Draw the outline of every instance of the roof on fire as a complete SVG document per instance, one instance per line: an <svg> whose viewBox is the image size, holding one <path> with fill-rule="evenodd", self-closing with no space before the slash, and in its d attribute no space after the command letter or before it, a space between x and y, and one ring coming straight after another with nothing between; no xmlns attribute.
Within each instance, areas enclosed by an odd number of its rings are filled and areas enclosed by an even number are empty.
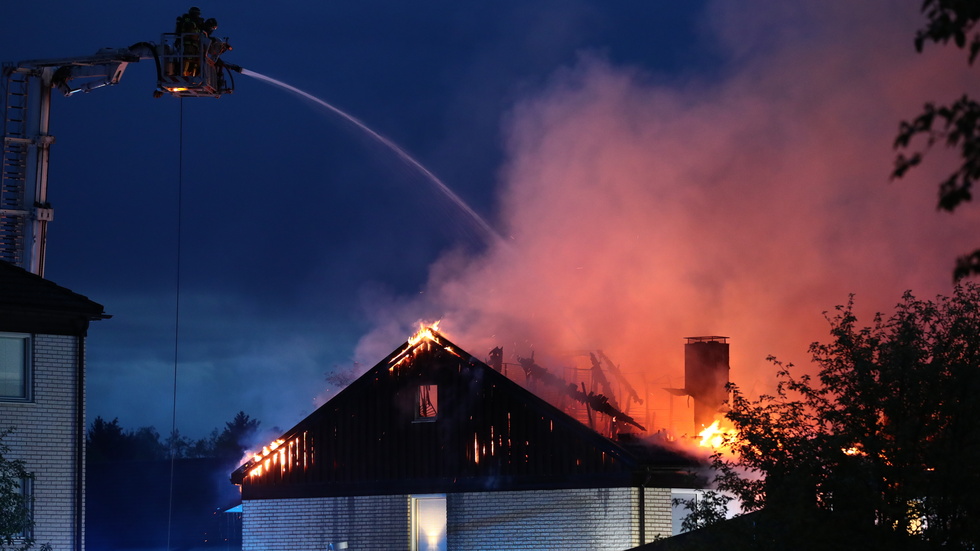
<svg viewBox="0 0 980 551"><path fill-rule="evenodd" d="M671 449L637 439L627 444L615 442L587 427L466 352L436 331L428 328L409 340L232 474L233 483L242 485L243 499L363 495L599 487L652 486L666 487L690 484L689 473L697 464L696 460Z"/></svg>

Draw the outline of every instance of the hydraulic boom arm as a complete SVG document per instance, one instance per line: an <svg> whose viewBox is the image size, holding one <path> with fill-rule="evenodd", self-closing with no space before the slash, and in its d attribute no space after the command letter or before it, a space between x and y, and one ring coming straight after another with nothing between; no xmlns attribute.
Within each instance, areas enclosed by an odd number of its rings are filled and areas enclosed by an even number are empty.
<svg viewBox="0 0 980 551"><path fill-rule="evenodd" d="M216 97L233 92L234 84L228 69L240 72L241 67L223 62L219 56L231 49L226 40L209 37L205 32L179 34L164 34L159 45L148 42L138 43L128 48L103 49L90 56L22 61L2 64L3 98L3 153L0 171L0 260L11 262L43 277L47 225L53 218L53 211L47 200L47 187L49 148L55 139L49 132L51 92L55 87L67 96L117 84L130 63L153 58L156 67L157 85L153 95L159 97L166 93L179 97Z"/></svg>

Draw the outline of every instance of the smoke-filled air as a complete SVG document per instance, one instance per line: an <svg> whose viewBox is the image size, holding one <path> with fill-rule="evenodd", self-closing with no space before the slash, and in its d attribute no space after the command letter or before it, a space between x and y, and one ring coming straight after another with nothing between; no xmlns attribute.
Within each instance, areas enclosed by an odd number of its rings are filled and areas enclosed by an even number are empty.
<svg viewBox="0 0 980 551"><path fill-rule="evenodd" d="M424 293L380 314L376 329L361 340L358 354L369 366L403 340L419 320L441 319L443 333L481 359L494 346L503 346L506 362L535 352L540 364L557 368L574 350L601 349L633 377L634 385L682 386L684 336L730 336L732 380L751 393L771 390L774 370L766 356L806 366L809 343L829 337L824 314L854 295L861 321L870 325L872 312L890 311L907 289L924 298L951 291L953 259L980 244L980 218L969 206L952 215L936 211L937 183L951 166L938 148L905 180L889 182L899 121L915 116L925 101L949 102L967 90L966 54L952 48L929 47L918 55L911 42L920 19L915 2L719 2L709 9L705 29L724 54L722 74L663 77L605 59L601 52L583 52L576 64L554 72L547 84L526 95L506 116L507 161L500 171L496 225L506 240L475 256L458 251L445 254L434 264Z"/></svg>

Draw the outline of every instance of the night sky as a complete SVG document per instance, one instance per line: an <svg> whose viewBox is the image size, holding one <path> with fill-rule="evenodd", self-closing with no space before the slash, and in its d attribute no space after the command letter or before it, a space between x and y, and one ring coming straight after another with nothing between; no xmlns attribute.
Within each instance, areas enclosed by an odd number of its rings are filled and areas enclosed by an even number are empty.
<svg viewBox="0 0 980 551"><path fill-rule="evenodd" d="M940 150L904 181L889 182L895 132L929 100L947 102L978 86L963 52L931 46L917 55L912 36L922 21L917 0L501 1L491 3L393 0L283 3L220 0L198 4L235 48L224 59L315 94L399 145L453 190L503 238L490 239L426 177L358 129L324 108L256 79L236 74L236 93L217 99L153 98L153 62L131 65L119 86L53 102L50 196L56 215L49 229L47 278L103 304L114 318L92 324L88 341L88 414L170 432L175 362L177 369L177 427L198 438L243 410L269 427L290 428L338 390L333 375L366 370L407 339L421 321L441 320L444 334L481 359L492 346L503 346L507 362L535 351L543 365L559 366L568 350L600 348L647 385L678 386L686 335L731 336L733 378L751 393L767 390L773 376L766 355L805 365L809 342L827 338L824 314L854 294L859 314L890 310L908 288L924 299L950 292L953 258L980 245L979 214L969 205L952 215L935 211L936 185L950 158ZM4 3L0 58L9 61L92 54L98 49L158 39L191 4L53 1Z"/></svg>

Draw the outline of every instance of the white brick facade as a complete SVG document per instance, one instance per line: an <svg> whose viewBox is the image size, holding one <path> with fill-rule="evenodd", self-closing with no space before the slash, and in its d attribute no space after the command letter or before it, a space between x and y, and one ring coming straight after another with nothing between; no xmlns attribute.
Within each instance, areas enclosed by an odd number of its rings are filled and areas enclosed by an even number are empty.
<svg viewBox="0 0 980 551"><path fill-rule="evenodd" d="M83 476L84 464L78 465L79 457L84 458L78 438L80 427L84 427L84 418L79 418L79 384L78 378L80 345L83 337L52 335L32 335L33 379L33 401L26 403L0 402L0 429L15 428L5 441L11 449L11 458L25 461L27 470L34 473L35 537L39 544L51 544L54 550L81 550L84 546L84 533L80 547L76 545L76 522L84 524L84 505L78 499L79 477Z"/></svg>
<svg viewBox="0 0 980 551"><path fill-rule="evenodd" d="M331 543L338 549L340 543L346 542L350 550L408 550L410 546L411 527L410 500L407 495L265 500L244 501L243 506L243 551L264 551L279 550L302 551L325 551Z"/></svg>
<svg viewBox="0 0 980 551"><path fill-rule="evenodd" d="M449 550L515 549L551 550L558 549L579 549L619 551L652 541L658 533L666 537L671 535L670 489L644 489L645 528L641 542L640 517L640 497L638 488L582 489L496 492L452 494L447 496L448 532Z"/></svg>
<svg viewBox="0 0 980 551"><path fill-rule="evenodd" d="M640 516L640 490L636 488L601 488L554 490L453 493L447 495L447 521L448 549L452 551L502 549L540 550L577 549L620 551L654 540L657 535L669 536L671 532L670 489L648 488L643 490L645 531L641 542ZM294 551L325 551L328 545L346 542L349 550L407 551L411 549L411 495L296 499L250 500L244 502L243 551L289 550Z"/></svg>

